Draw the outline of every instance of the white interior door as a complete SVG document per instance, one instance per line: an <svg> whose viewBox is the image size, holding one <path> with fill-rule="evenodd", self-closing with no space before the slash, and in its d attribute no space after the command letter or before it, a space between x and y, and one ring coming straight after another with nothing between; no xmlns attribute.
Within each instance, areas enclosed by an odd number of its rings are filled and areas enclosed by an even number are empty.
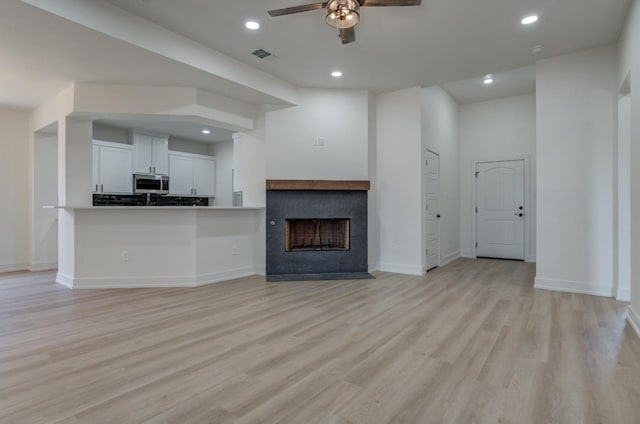
<svg viewBox="0 0 640 424"><path fill-rule="evenodd" d="M477 163L476 167L477 209L477 256L494 258L524 260L525 248L525 213L524 160L519 160L508 161Z"/></svg>
<svg viewBox="0 0 640 424"><path fill-rule="evenodd" d="M439 220L440 216L439 199L440 176L439 167L439 156L431 151L427 151L426 156L426 182L425 186L426 208L426 266L427 270L440 266L440 229Z"/></svg>

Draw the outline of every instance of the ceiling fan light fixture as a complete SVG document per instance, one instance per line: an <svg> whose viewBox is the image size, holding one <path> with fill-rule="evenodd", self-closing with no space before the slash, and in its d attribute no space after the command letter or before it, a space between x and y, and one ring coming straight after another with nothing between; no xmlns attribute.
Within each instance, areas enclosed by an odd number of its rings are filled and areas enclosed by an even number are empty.
<svg viewBox="0 0 640 424"><path fill-rule="evenodd" d="M355 0L331 0L327 3L326 10L326 23L331 26L338 29L345 29L353 27L357 25L360 19L360 3Z"/></svg>

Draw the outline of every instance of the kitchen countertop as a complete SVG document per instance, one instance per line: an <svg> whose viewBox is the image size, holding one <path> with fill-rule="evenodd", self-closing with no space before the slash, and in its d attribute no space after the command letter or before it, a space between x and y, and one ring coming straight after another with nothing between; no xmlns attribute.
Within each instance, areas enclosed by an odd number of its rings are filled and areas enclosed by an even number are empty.
<svg viewBox="0 0 640 424"><path fill-rule="evenodd" d="M245 206L241 207L223 206L79 206L57 205L51 205L49 206L43 206L44 209L62 209L85 210L179 210L183 211L204 210L219 210L223 211L240 210L262 210L266 208L263 206Z"/></svg>

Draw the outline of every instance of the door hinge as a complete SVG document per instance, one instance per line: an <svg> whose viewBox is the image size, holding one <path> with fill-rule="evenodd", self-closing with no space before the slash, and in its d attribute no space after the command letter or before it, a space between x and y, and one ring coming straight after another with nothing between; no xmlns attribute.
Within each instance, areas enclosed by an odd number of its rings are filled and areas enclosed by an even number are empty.
<svg viewBox="0 0 640 424"><path fill-rule="evenodd" d="M478 247L478 243L476 241L475 245L476 249Z"/></svg>
<svg viewBox="0 0 640 424"><path fill-rule="evenodd" d="M475 211L476 215L478 213L478 209L476 206Z"/></svg>
<svg viewBox="0 0 640 424"><path fill-rule="evenodd" d="M479 171L476 171L475 176L475 178L478 178L479 175Z"/></svg>

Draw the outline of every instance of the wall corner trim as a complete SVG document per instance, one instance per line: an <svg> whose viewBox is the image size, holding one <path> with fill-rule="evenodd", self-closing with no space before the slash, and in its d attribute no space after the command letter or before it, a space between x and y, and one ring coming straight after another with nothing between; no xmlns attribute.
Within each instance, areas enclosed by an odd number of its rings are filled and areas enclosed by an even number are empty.
<svg viewBox="0 0 640 424"><path fill-rule="evenodd" d="M631 300L631 293L630 288L617 288L616 300L624 302L630 302Z"/></svg>
<svg viewBox="0 0 640 424"><path fill-rule="evenodd" d="M631 326L634 330L637 336L640 338L640 314L639 314L630 306L628 311L627 320Z"/></svg>
<svg viewBox="0 0 640 424"><path fill-rule="evenodd" d="M70 289L74 289L74 279L62 273L58 272L56 275L56 283L60 284Z"/></svg>
<svg viewBox="0 0 640 424"><path fill-rule="evenodd" d="M540 277L536 276L535 281L534 288L538 289L591 295L605 297L614 297L614 289L611 284L602 283L584 282Z"/></svg>

